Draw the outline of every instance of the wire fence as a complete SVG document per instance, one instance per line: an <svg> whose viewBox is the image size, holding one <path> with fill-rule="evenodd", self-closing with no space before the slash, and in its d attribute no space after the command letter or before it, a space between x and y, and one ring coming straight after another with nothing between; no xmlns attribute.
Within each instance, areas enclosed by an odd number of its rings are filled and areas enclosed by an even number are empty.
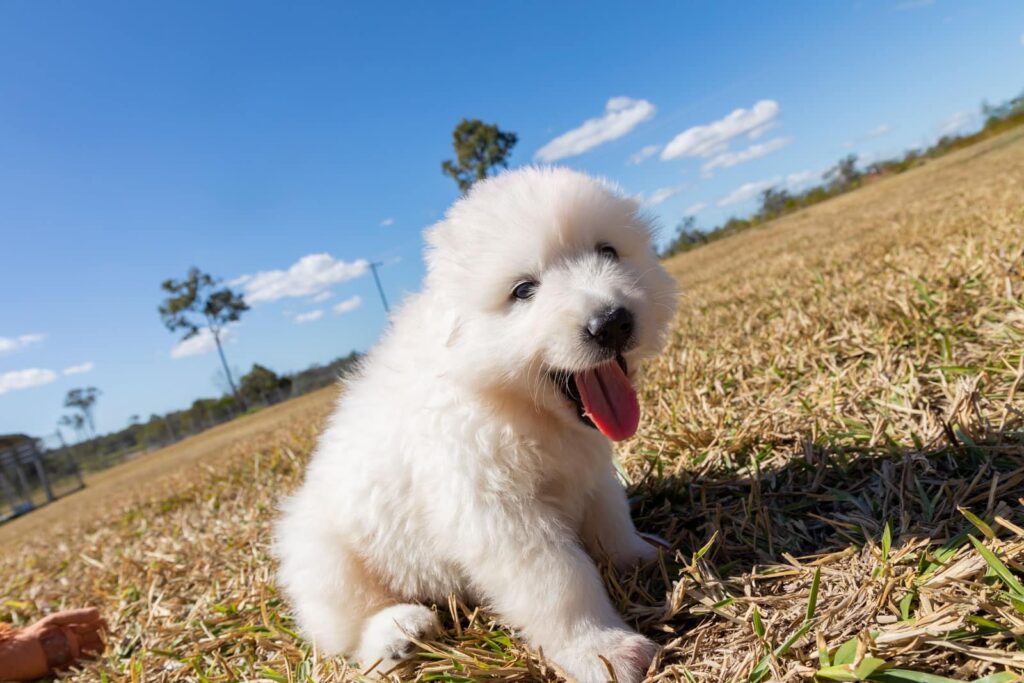
<svg viewBox="0 0 1024 683"><path fill-rule="evenodd" d="M22 438L0 449L0 522L16 517L82 488L84 484L80 468L70 449L65 447L49 450L45 447L45 439Z"/></svg>

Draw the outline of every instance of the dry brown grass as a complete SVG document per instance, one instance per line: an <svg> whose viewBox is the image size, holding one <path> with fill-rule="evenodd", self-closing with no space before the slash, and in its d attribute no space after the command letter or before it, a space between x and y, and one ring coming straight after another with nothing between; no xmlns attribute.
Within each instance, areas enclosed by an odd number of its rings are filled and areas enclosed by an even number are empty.
<svg viewBox="0 0 1024 683"><path fill-rule="evenodd" d="M656 565L625 576L605 570L613 599L638 627L665 645L651 672L651 681L854 680L853 668L873 680L1015 680L1024 669L1024 514L1024 178L1024 131L991 140L916 170L677 258L669 264L686 291L668 350L649 370L643 431L623 452L638 526L668 538L674 546ZM5 552L0 564L4 617L18 623L63 605L98 604L109 617L114 635L107 656L75 677L80 680L332 680L357 678L341 661L320 657L294 635L287 607L276 593L267 545L275 501L297 483L328 405L310 405L261 437L238 440L216 468L168 479L163 492L112 517L83 521L80 532L60 531L55 551L36 539ZM546 666L486 615L454 603L439 606L449 630L414 664L392 675L410 680L555 680Z"/></svg>
<svg viewBox="0 0 1024 683"><path fill-rule="evenodd" d="M239 442L258 440L282 423L298 415L305 416L327 410L337 395L337 387L328 387L227 422L171 445L139 456L119 466L86 475L86 488L0 526L0 547L8 547L41 534L53 532L69 522L75 527L126 509L155 495L159 496L169 488L167 477L174 474L189 480L202 470L222 468L222 461Z"/></svg>

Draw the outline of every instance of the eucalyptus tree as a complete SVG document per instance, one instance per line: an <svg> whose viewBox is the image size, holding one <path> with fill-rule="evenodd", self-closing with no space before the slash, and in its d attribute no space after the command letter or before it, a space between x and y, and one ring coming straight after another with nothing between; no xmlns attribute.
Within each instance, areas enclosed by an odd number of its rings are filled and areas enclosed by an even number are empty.
<svg viewBox="0 0 1024 683"><path fill-rule="evenodd" d="M518 140L517 134L500 130L496 125L485 123L478 119L463 119L453 130L453 146L456 156L456 160L447 160L442 163L442 172L455 180L464 195L474 183L487 177L495 167L507 168L508 163L507 159Z"/></svg>
<svg viewBox="0 0 1024 683"><path fill-rule="evenodd" d="M160 286L168 295L158 308L163 324L172 332L185 331L180 341L185 341L204 333L209 334L215 343L230 389L240 403L244 404L228 365L223 347L224 335L228 325L238 321L243 313L250 308L242 295L226 286L219 286L219 282L210 275L193 266L183 280L166 279Z"/></svg>

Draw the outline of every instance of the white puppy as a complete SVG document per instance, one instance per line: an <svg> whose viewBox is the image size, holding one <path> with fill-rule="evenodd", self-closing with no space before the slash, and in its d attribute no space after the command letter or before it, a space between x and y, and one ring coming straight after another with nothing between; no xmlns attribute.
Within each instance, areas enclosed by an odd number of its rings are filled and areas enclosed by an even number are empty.
<svg viewBox="0 0 1024 683"><path fill-rule="evenodd" d="M610 440L628 439L637 429L640 408L632 385L642 359L658 351L675 303L675 284L652 254L649 224L635 203L589 177L566 169L516 170L479 183L429 232L425 286L394 315L391 328L348 384L314 454L303 487L286 504L275 535L281 580L304 632L323 649L385 670L414 652L410 638L429 638L440 625L429 605L453 593L492 609L567 674L581 682L607 680L606 657L623 683L641 680L656 650L652 642L630 629L612 606L590 553L626 567L656 554L634 531L625 495L614 473Z"/></svg>

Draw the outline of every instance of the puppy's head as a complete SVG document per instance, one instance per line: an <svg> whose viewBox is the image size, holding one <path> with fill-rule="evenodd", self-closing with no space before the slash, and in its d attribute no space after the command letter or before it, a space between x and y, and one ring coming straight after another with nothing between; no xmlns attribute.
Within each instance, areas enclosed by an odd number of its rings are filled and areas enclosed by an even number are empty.
<svg viewBox="0 0 1024 683"><path fill-rule="evenodd" d="M444 220L429 231L427 290L444 309L450 375L492 395L536 409L571 424L595 427L611 439L626 439L635 432L640 414L633 386L640 361L658 351L675 306L676 284L660 266L651 246L651 227L634 200L625 198L603 183L571 170L530 168L508 172L479 183L450 209Z"/></svg>

